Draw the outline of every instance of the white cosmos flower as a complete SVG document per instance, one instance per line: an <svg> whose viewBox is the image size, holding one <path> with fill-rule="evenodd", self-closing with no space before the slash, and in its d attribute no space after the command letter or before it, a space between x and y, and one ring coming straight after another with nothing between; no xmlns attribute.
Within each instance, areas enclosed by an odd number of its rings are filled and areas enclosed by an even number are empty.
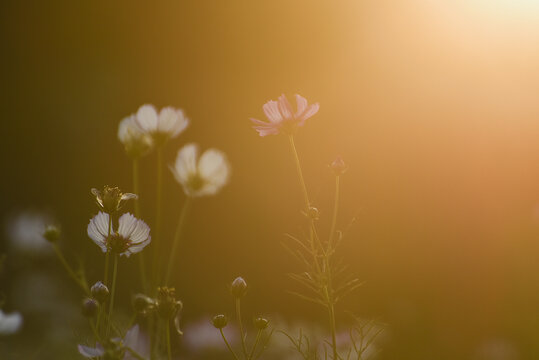
<svg viewBox="0 0 539 360"><path fill-rule="evenodd" d="M149 244L151 240L150 234L150 229L145 222L136 218L129 213L123 214L119 219L119 224L117 232L112 228L109 236L109 214L100 212L91 219L87 229L88 236L101 248L103 252L111 252L118 255L124 255L128 257L132 254L140 252L145 246Z"/></svg>
<svg viewBox="0 0 539 360"><path fill-rule="evenodd" d="M153 148L153 140L150 135L142 131L137 122L134 113L121 121L118 128L118 138L123 145L128 155L135 158L145 155Z"/></svg>
<svg viewBox="0 0 539 360"><path fill-rule="evenodd" d="M17 312L6 314L0 310L0 335L8 335L16 333L22 325L23 319L21 314Z"/></svg>
<svg viewBox="0 0 539 360"><path fill-rule="evenodd" d="M172 107L165 107L158 113L156 109L153 105L143 105L138 110L135 117L136 122L142 131L152 136L155 142L159 145L165 142L169 139L177 136L186 129L189 123L189 119L185 117L184 112L180 109L176 109Z"/></svg>
<svg viewBox="0 0 539 360"><path fill-rule="evenodd" d="M207 149L198 159L198 148L196 144L186 144L178 153L175 164L171 169L176 179L182 186L187 196L195 197L216 194L228 181L230 172L230 168L225 154L216 149Z"/></svg>

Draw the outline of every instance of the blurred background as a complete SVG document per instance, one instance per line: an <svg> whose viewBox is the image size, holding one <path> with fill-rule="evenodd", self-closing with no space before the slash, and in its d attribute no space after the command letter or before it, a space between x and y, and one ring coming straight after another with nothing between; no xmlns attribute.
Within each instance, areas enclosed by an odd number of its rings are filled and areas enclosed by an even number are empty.
<svg viewBox="0 0 539 360"><path fill-rule="evenodd" d="M91 282L102 277L103 256L86 235L87 222L97 211L89 189L109 184L131 191L131 165L116 137L118 122L145 103L183 108L192 122L188 130L166 147L165 160L171 164L180 146L195 140L202 148L216 147L226 152L234 170L230 184L217 196L198 200L191 211L173 281L184 304L184 324L196 324L216 312L233 312L227 285L239 274L250 284L245 316L261 313L326 326L325 311L285 293L297 287L285 274L300 269L280 244L285 232L300 233L302 200L285 136L258 137L248 117L263 118L261 105L285 92L290 97L297 92L321 108L298 134L297 144L311 194L327 226L333 194L333 177L327 166L339 154L351 167L342 180L341 229L356 216L340 254L365 285L338 306L343 331L348 320L345 311L387 323L378 359L469 359L510 360L539 358L539 24L539 3L532 0L393 1L389 0L299 1L29 1L1 1L2 140L0 146L2 169L1 233L0 252L8 254L0 282L5 312L20 311L25 323L18 334L0 338L0 352L10 359L78 358L75 345L87 331L87 324L79 313L80 294L46 247L25 230L42 227L43 216L62 225L62 247L73 264L81 257ZM170 240L185 195L170 173L165 172L164 230ZM136 261L120 260L117 306L129 309L130 294L140 291ZM154 207L155 153L142 159L142 217L152 224Z"/></svg>

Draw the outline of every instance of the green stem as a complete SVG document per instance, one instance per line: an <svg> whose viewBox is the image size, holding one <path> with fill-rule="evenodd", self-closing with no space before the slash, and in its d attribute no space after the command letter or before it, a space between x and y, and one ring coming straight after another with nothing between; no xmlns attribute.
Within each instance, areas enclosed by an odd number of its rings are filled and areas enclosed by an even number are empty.
<svg viewBox="0 0 539 360"><path fill-rule="evenodd" d="M163 156L163 147L161 146L157 148L157 173L156 204L155 231L152 239L153 247L153 258L154 280L154 286L157 286L160 277L159 254L159 247L158 245L161 240L161 218L162 196L162 178Z"/></svg>
<svg viewBox="0 0 539 360"><path fill-rule="evenodd" d="M245 342L245 338L242 321L241 316L241 311L240 298L236 298L236 315L240 332L240 333L242 348L244 355L247 359L248 355L248 354Z"/></svg>
<svg viewBox="0 0 539 360"><path fill-rule="evenodd" d="M125 347L127 351L137 359L140 360L147 360L133 349L129 347Z"/></svg>
<svg viewBox="0 0 539 360"><path fill-rule="evenodd" d="M191 198L187 197L185 201L179 217L178 223L173 241L172 247L169 258L168 263L166 275L164 284L167 285L169 284L170 278L175 256L178 248L182 231L185 221L187 213L191 203Z"/></svg>
<svg viewBox="0 0 539 360"><path fill-rule="evenodd" d="M338 175L336 176L335 189L335 193L334 208L332 221L330 230L329 243L328 245L330 249L332 249L334 244L333 243L334 238L336 229L336 225L338 212L339 201L340 183L340 176Z"/></svg>
<svg viewBox="0 0 539 360"><path fill-rule="evenodd" d="M112 317L114 302L116 283L117 275L118 259L118 255L114 254L113 271L112 284L110 300L108 318L107 332L107 337L110 331L111 321L112 323Z"/></svg>
<svg viewBox="0 0 539 360"><path fill-rule="evenodd" d="M221 335L230 353L233 355L234 359L239 360L239 359L231 347L225 336L222 328L220 329L219 330Z"/></svg>
<svg viewBox="0 0 539 360"><path fill-rule="evenodd" d="M170 331L170 324L167 322L165 322L166 330L166 334L167 350L168 360L170 360L172 359L171 350Z"/></svg>
<svg viewBox="0 0 539 360"><path fill-rule="evenodd" d="M102 341L97 330L96 325L95 326L92 319L89 320L89 321L91 329L92 329L95 339L97 342L102 343Z"/></svg>
<svg viewBox="0 0 539 360"><path fill-rule="evenodd" d="M139 198L135 199L135 203L134 207L135 217L140 218L140 203L139 174L139 163L137 158L133 158L132 163L133 167L132 171L133 173L133 189L134 193L138 195ZM141 279L142 287L145 293L148 293L148 288L146 272L145 257L145 252L141 252L138 256L139 264L139 268Z"/></svg>
<svg viewBox="0 0 539 360"><path fill-rule="evenodd" d="M303 194L305 205L305 211L308 211L310 204L309 198L302 171L300 162L299 157L297 152L293 135L289 135L289 140L292 152L295 162L298 175L299 179L300 186Z"/></svg>
<svg viewBox="0 0 539 360"><path fill-rule="evenodd" d="M248 358L250 360L253 358L255 351L260 339L262 331L260 328L257 333L255 342L251 350L250 354Z"/></svg>
<svg viewBox="0 0 539 360"><path fill-rule="evenodd" d="M332 339L333 360L334 359L335 360L339 359L337 350L336 329L335 311L334 308L333 300L331 299L327 288L325 288L326 296L327 296L328 308L330 327L330 331Z"/></svg>
<svg viewBox="0 0 539 360"><path fill-rule="evenodd" d="M70 277L80 286L87 296L88 294L89 296L90 292L87 283L82 280L75 272L67 262L61 251L56 243L53 243L53 248L58 258Z"/></svg>
<svg viewBox="0 0 539 360"><path fill-rule="evenodd" d="M108 281L109 265L110 259L110 254L107 250L105 258L104 281L105 286L109 286ZM107 239L109 238L112 232L112 216L111 214L107 214L109 215L109 219L108 234Z"/></svg>

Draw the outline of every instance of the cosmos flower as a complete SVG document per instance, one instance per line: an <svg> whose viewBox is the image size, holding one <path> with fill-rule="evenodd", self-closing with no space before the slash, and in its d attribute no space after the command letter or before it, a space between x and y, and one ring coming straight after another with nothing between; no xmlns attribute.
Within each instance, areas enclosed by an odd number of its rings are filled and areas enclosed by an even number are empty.
<svg viewBox="0 0 539 360"><path fill-rule="evenodd" d="M177 136L186 129L189 123L189 119L185 117L184 112L180 109L176 109L172 107L164 107L158 114L157 111L153 105L143 105L138 110L135 117L136 122L142 131L152 136L153 139L158 146L164 144L169 139Z"/></svg>
<svg viewBox="0 0 539 360"><path fill-rule="evenodd" d="M115 213L120 210L122 206L124 201L132 199L136 199L139 197L135 194L131 193L124 193L117 187L113 187L106 185L103 190L99 190L95 188L91 188L91 193L95 196L96 202L99 208L103 211L109 214Z"/></svg>
<svg viewBox="0 0 539 360"><path fill-rule="evenodd" d="M23 319L21 314L17 312L6 314L0 310L0 335L8 335L13 334L19 331L19 330L22 325Z"/></svg>
<svg viewBox="0 0 539 360"><path fill-rule="evenodd" d="M216 194L228 181L230 172L230 168L225 154L218 150L214 149L208 149L198 158L198 148L196 144L186 144L178 153L175 164L171 169L176 179L182 186L187 196L196 197Z"/></svg>
<svg viewBox="0 0 539 360"><path fill-rule="evenodd" d="M15 251L32 255L46 255L51 253L52 249L49 242L43 236L48 224L53 222L52 217L47 213L31 210L27 210L22 212L13 214L8 216L5 221L6 236L9 241L10 248Z"/></svg>
<svg viewBox="0 0 539 360"><path fill-rule="evenodd" d="M133 158L138 158L148 153L153 148L153 138L148 134L142 131L142 130L138 125L134 114L123 119L120 123L118 129L118 138L123 145L127 154Z"/></svg>
<svg viewBox="0 0 539 360"><path fill-rule="evenodd" d="M148 350L147 348L146 339L140 334L138 324L129 329L124 338L114 338L110 340L104 345L98 343L94 348L78 344L78 352L86 358L93 359L103 357L107 359L130 360L136 359L136 357L132 355L131 351L135 351L139 356L147 357Z"/></svg>
<svg viewBox="0 0 539 360"><path fill-rule="evenodd" d="M109 236L109 214L100 211L95 217L91 219L87 229L88 236L101 248L103 252L111 252L120 256L124 255L128 257L132 254L140 252L145 246L149 244L151 240L150 234L150 229L145 222L136 218L129 213L123 214L119 219L119 224L117 232L111 229Z"/></svg>
<svg viewBox="0 0 539 360"><path fill-rule="evenodd" d="M307 100L298 94L295 95L297 104L297 111L294 113L290 104L284 94L278 98L278 101L271 100L263 105L263 110L269 122L252 118L250 119L254 124L253 128L258 132L260 136L275 135L282 133L293 134L297 128L303 126L306 120L316 114L320 108L318 103L308 105Z"/></svg>

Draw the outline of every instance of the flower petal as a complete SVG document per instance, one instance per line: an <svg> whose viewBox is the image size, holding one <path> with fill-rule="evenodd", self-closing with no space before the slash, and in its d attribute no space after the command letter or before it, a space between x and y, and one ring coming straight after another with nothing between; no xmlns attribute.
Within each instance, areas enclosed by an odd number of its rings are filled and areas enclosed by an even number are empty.
<svg viewBox="0 0 539 360"><path fill-rule="evenodd" d="M119 219L118 234L122 236L122 237L126 239L130 239L133 232L136 228L137 224L137 220L133 215L129 213L124 213Z"/></svg>
<svg viewBox="0 0 539 360"><path fill-rule="evenodd" d="M103 252L107 252L107 248L105 242L109 232L109 215L103 212L99 212L98 214L91 219L88 225L87 229L87 233L90 238L101 248ZM113 230L111 227L111 234Z"/></svg>
<svg viewBox="0 0 539 360"><path fill-rule="evenodd" d="M284 94L282 94L278 99L278 104L279 110L282 116L285 120L291 120L293 116L293 112L290 104L288 100Z"/></svg>
<svg viewBox="0 0 539 360"><path fill-rule="evenodd" d="M87 346L81 345L80 344L77 346L80 354L87 358L95 358L103 356L105 353L104 349L98 344L98 347L94 348L91 348Z"/></svg>
<svg viewBox="0 0 539 360"><path fill-rule="evenodd" d="M224 153L216 149L209 149L201 155L198 165L198 170L201 177L207 182L215 185L218 189L225 185L228 180L230 169L226 156Z"/></svg>
<svg viewBox="0 0 539 360"><path fill-rule="evenodd" d="M314 115L318 112L319 108L319 104L317 103L310 105L307 109L303 114L299 120L298 118L299 122L298 125L302 127L305 121L306 120Z"/></svg>
<svg viewBox="0 0 539 360"><path fill-rule="evenodd" d="M146 104L140 107L137 112L136 116L136 120L141 129L146 132L153 132L158 130L158 117L157 112L154 106Z"/></svg>
<svg viewBox="0 0 539 360"><path fill-rule="evenodd" d="M279 123L283 121L283 118L279 110L278 102L271 100L264 104L263 106L263 110L266 116L270 122L275 123Z"/></svg>
<svg viewBox="0 0 539 360"><path fill-rule="evenodd" d="M197 165L198 147L195 143L191 143L186 145L178 151L178 154L176 159L174 168L172 170L175 177L178 182L183 185L186 183L190 175L197 172Z"/></svg>
<svg viewBox="0 0 539 360"><path fill-rule="evenodd" d="M304 113L307 108L307 106L308 104L306 99L300 95L299 94L295 94L297 106L297 110L295 116L297 117L295 118L300 118L300 116Z"/></svg>

